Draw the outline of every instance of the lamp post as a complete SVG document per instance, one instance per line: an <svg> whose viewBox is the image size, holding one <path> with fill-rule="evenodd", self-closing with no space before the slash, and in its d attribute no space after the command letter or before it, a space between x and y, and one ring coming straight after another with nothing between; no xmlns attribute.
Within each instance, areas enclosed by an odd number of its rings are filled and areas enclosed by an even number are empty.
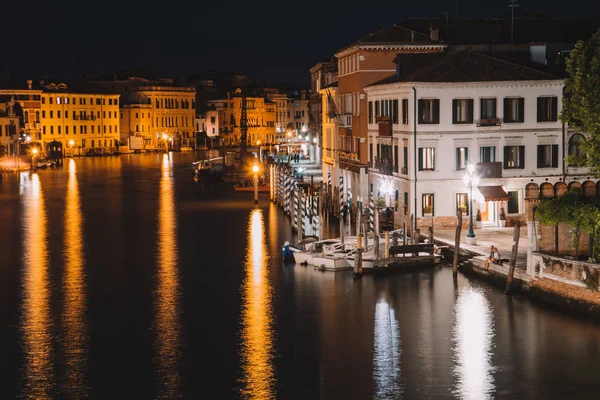
<svg viewBox="0 0 600 400"><path fill-rule="evenodd" d="M74 147L74 142L75 141L71 140L70 139L69 144L71 148L71 157L73 157Z"/></svg>
<svg viewBox="0 0 600 400"><path fill-rule="evenodd" d="M257 204L258 202L258 174L259 168L257 164L253 165L252 170L254 174L254 203Z"/></svg>
<svg viewBox="0 0 600 400"><path fill-rule="evenodd" d="M38 150L37 148L33 148L32 151L32 169L34 173L36 170L36 163L35 158L38 152Z"/></svg>
<svg viewBox="0 0 600 400"><path fill-rule="evenodd" d="M466 170L467 170L463 178L464 183L466 184L469 189L469 230L466 236L466 240L467 244L472 245L476 245L477 239L473 229L473 209L472 205L473 201L472 199L473 195L473 188L478 186L479 181L479 177L475 175L475 168L474 164L468 164Z"/></svg>

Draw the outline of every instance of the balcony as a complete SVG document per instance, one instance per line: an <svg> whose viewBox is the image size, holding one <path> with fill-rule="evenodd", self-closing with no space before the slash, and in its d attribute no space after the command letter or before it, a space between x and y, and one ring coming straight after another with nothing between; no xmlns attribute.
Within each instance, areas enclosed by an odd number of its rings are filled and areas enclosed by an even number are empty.
<svg viewBox="0 0 600 400"><path fill-rule="evenodd" d="M377 156L374 161L375 168L380 174L384 175L393 176L393 173L398 171L398 167L394 165L392 161L386 158L382 158L378 159Z"/></svg>
<svg viewBox="0 0 600 400"><path fill-rule="evenodd" d="M502 162L482 162L476 164L476 172L480 179L492 178L502 178Z"/></svg>
<svg viewBox="0 0 600 400"><path fill-rule="evenodd" d="M483 127L500 126L502 122L502 118L487 118L483 119L480 119L476 121L478 127Z"/></svg>
<svg viewBox="0 0 600 400"><path fill-rule="evenodd" d="M341 114L339 115L340 119L340 126L343 127L352 127L352 114Z"/></svg>
<svg viewBox="0 0 600 400"><path fill-rule="evenodd" d="M406 175L408 175L408 168L404 167L402 167L401 170L401 174Z"/></svg>

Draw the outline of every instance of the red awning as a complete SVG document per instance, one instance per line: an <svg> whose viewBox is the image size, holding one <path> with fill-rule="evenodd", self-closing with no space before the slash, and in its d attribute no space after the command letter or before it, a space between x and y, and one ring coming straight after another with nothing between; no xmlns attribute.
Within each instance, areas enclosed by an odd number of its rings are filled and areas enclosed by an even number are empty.
<svg viewBox="0 0 600 400"><path fill-rule="evenodd" d="M505 201L510 199L508 193L500 186L478 186L478 189L486 201Z"/></svg>

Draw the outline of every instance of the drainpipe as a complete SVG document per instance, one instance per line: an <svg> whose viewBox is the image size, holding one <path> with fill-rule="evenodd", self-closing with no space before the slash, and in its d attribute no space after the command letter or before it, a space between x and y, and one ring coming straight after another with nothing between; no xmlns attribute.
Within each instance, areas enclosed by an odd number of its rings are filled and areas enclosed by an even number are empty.
<svg viewBox="0 0 600 400"><path fill-rule="evenodd" d="M562 160L562 168L563 182L567 183L566 182L566 162L565 164L566 151L565 151L567 146L566 145L565 139L566 135L566 128L565 123L562 123L562 151L563 155Z"/></svg>
<svg viewBox="0 0 600 400"><path fill-rule="evenodd" d="M414 167L414 228L413 232L415 232L417 228L417 174L417 136L417 94L416 89L413 85L412 89L413 91L413 135L414 141L413 145Z"/></svg>

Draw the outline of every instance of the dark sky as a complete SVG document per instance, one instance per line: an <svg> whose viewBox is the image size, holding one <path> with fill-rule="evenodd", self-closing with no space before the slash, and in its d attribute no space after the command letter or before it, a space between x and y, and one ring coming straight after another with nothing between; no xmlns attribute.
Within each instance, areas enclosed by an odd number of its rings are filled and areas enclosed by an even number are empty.
<svg viewBox="0 0 600 400"><path fill-rule="evenodd" d="M6 77L6 70L15 79L45 76L73 78L87 71L110 71L141 68L163 76L172 76L211 70L243 73L253 78L293 82L307 86L310 66L335 54L336 50L366 35L405 18L437 16L444 12L456 15L456 0L392 1L337 1L333 2L308 0L290 1L225 1L216 0L188 2L173 0L161 2L124 0L78 1L47 1L43 2L11 0L1 5L3 37L0 46L0 77ZM560 16L600 16L600 0L520 0L520 6ZM509 11L508 0L459 0L460 16L496 16Z"/></svg>

